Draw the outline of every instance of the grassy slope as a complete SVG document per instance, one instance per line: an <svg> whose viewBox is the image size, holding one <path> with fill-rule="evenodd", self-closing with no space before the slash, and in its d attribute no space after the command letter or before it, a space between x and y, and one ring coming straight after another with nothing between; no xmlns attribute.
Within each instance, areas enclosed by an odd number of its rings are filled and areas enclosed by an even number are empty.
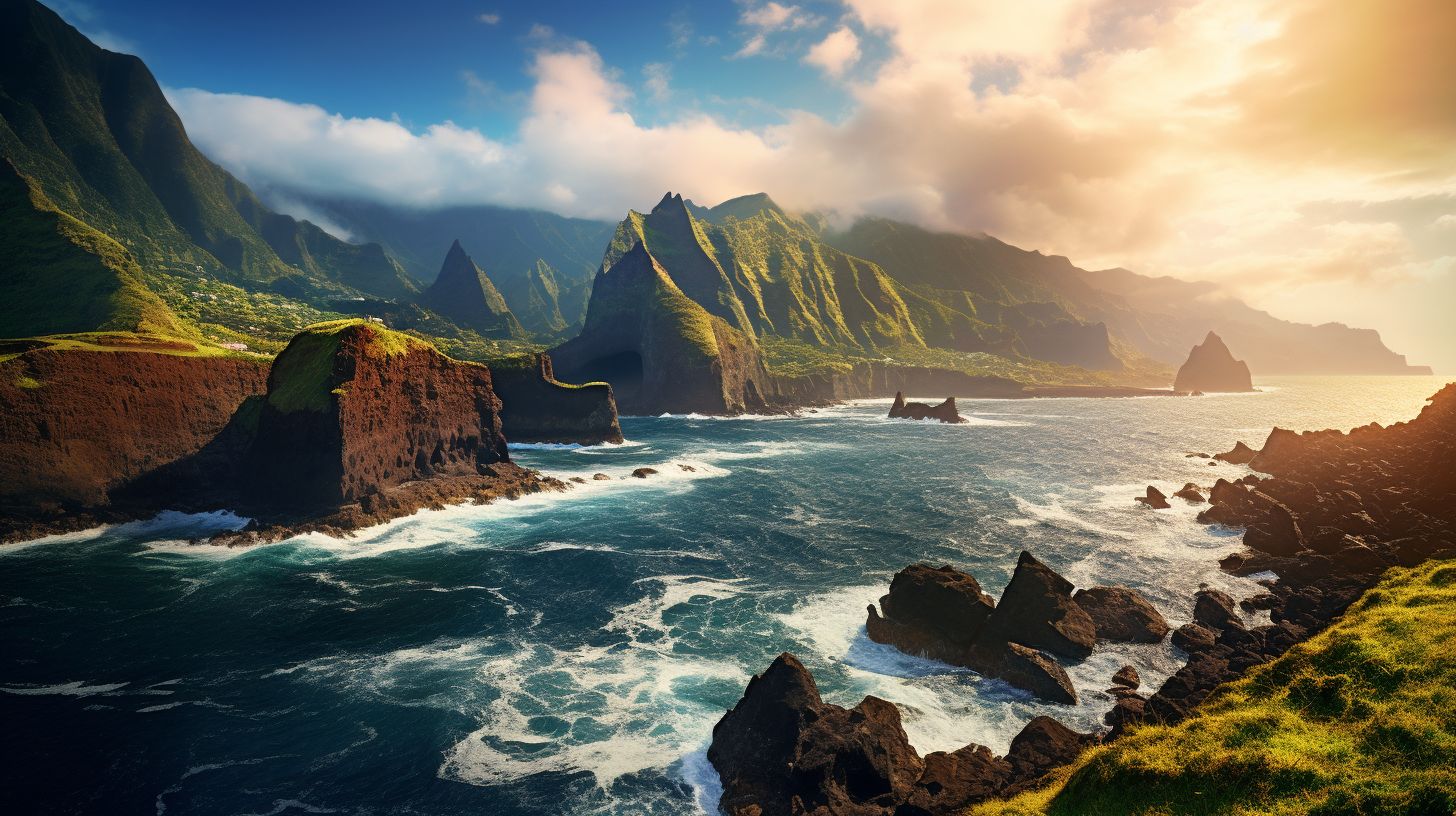
<svg viewBox="0 0 1456 816"><path fill-rule="evenodd" d="M0 271L0 335L21 336L97 330L195 337L197 333L176 319L160 299L143 285L143 273L132 255L119 243L70 215L60 212L34 183L17 173L9 162L0 162L0 223L4 224Z"/></svg>
<svg viewBox="0 0 1456 816"><path fill-rule="evenodd" d="M346 319L312 325L300 332L275 360L270 377L268 404L285 413L304 410L321 411L329 408L331 395L337 390L333 379L335 358L346 333L359 331L368 339L361 349L366 355L388 357L416 350L436 351L431 344L417 338L357 319Z"/></svg>
<svg viewBox="0 0 1456 816"><path fill-rule="evenodd" d="M1111 745L1089 753L1046 790L970 810L979 816L1038 813L1060 816L1109 814L1308 814L1315 816L1390 814L1450 814L1456 810L1456 561L1436 561L1410 570L1396 570L1323 633L1216 693L1191 720L1172 727L1148 726Z"/></svg>

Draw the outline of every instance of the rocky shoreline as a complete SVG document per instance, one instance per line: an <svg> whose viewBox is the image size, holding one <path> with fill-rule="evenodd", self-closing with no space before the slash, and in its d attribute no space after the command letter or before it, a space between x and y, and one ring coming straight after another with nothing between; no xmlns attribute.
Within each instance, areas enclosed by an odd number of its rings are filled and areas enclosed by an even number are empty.
<svg viewBox="0 0 1456 816"><path fill-rule="evenodd" d="M1110 691L1117 701L1104 718L1108 732L1080 735L1043 716L1029 723L1002 759L974 742L957 751L921 757L908 745L895 705L870 696L850 710L823 703L806 668L787 653L749 684L741 701L716 725L708 755L723 781L722 809L732 816L789 814L907 816L954 813L972 804L1034 788L1049 770L1072 762L1086 747L1117 739L1142 723L1170 724L1186 718L1216 689L1324 629L1379 580L1385 569L1456 554L1456 393L1455 383L1435 394L1417 418L1385 428L1375 424L1350 431L1291 432L1276 428L1258 452L1242 444L1219 459L1244 461L1267 477L1216 482L1199 517L1204 523L1243 527L1245 551L1220 561L1222 568L1242 576L1272 571L1268 592L1243 601L1245 610L1268 610L1272 623L1247 628L1229 595L1201 586L1195 594L1194 620L1173 632L1173 644L1188 655L1188 662L1150 695L1139 694L1136 673L1128 666L1113 675ZM872 606L867 629L874 640L995 675L995 667L964 660L994 615L1041 634L1040 646L1057 645L1063 655L1089 650L1101 626L1129 621L1127 597L1093 617L1067 611L1108 591L1088 588L1070 597L1049 577L1009 616L1006 594L997 607L969 575L920 565L898 573L879 615ZM1167 625L1144 632L1161 640ZM1204 498L1192 484L1187 499Z"/></svg>

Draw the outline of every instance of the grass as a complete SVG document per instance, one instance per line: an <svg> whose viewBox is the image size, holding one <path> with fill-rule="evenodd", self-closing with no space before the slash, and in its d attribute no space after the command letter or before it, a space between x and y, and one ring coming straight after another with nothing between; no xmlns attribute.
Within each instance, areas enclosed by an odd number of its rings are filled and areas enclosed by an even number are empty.
<svg viewBox="0 0 1456 816"><path fill-rule="evenodd" d="M1112 745L1092 751L1060 774L1051 787L1006 801L982 804L968 812L977 816L1139 814L1198 814L1350 816L1450 814L1456 811L1456 561L1436 561L1412 569L1394 570L1328 630L1240 680L1222 687L1192 718L1176 726L1144 726Z"/></svg>
<svg viewBox="0 0 1456 816"><path fill-rule="evenodd" d="M84 332L0 341L0 363L32 350L46 349L62 351L117 352L145 352L190 357L246 357L255 356L225 349L212 345L164 335L154 335L131 332Z"/></svg>
<svg viewBox="0 0 1456 816"><path fill-rule="evenodd" d="M357 331L367 338L361 349L366 356L385 358L418 350L437 351L430 343L400 332L393 331L361 319L343 319L309 326L297 335L274 361L271 375L268 404L284 413L299 411L325 411L332 405L332 397L344 393L342 385L334 379L334 365L337 353L346 335Z"/></svg>

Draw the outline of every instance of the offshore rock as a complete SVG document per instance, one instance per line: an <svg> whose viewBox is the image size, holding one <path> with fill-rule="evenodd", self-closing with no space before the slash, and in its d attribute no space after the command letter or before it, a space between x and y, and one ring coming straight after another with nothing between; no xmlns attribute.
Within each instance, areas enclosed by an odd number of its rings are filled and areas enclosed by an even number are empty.
<svg viewBox="0 0 1456 816"><path fill-rule="evenodd" d="M988 627L987 636L1046 650L1056 655L1073 659L1082 659L1089 656L1097 639L1096 625L1085 611L1071 599L1072 584L1027 552L1022 551L1011 580L1003 592Z"/></svg>
<svg viewBox="0 0 1456 816"><path fill-rule="evenodd" d="M1150 485L1147 488L1145 496L1135 498L1136 502L1142 503L1154 509L1169 509L1171 506L1168 502L1165 494L1155 487Z"/></svg>
<svg viewBox="0 0 1456 816"><path fill-rule="evenodd" d="M1173 494L1176 497L1182 498L1192 504L1200 504L1205 502L1206 500L1196 483L1185 483L1184 487Z"/></svg>
<svg viewBox="0 0 1456 816"><path fill-rule="evenodd" d="M1215 455L1214 458L1232 464L1241 465L1245 465L1251 462L1258 454L1258 452L1249 447L1242 441L1238 441L1235 446L1231 450L1221 453Z"/></svg>
<svg viewBox="0 0 1456 816"><path fill-rule="evenodd" d="M968 421L959 415L954 397L949 397L939 404L932 406L926 403L905 401L903 392L897 392L888 414L890 418L912 419L916 420L935 419L947 424L962 423Z"/></svg>
<svg viewBox="0 0 1456 816"><path fill-rule="evenodd" d="M575 443L585 445L622 442L623 438L611 385L601 382L570 386L555 379L551 357L546 354L537 354L522 364L493 363L491 367L494 388L502 403L501 416L504 436L511 442Z"/></svg>
<svg viewBox="0 0 1456 816"><path fill-rule="evenodd" d="M1242 361L1236 360L1218 335L1210 330L1202 344L1195 346L1176 376L1173 388L1175 392L1249 392L1254 391L1248 366Z"/></svg>

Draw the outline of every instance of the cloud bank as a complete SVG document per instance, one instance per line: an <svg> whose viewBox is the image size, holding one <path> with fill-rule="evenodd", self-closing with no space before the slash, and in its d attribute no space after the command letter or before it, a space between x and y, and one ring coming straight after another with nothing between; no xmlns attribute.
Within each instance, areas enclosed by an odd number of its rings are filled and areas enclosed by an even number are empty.
<svg viewBox="0 0 1456 816"><path fill-rule="evenodd" d="M1456 5L1445 0L1347 0L1333 7L1317 0L1030 0L1022 4L957 0L846 0L838 21L825 23L788 4L747 5L739 21L749 36L738 56L752 57L774 31L821 27L800 59L850 88L854 108L836 121L797 111L771 126L747 130L693 111L651 126L632 115L636 101L666 99L669 65L650 67L639 88L627 87L587 43L550 44L531 57L532 93L515 137L501 142L447 122L415 131L383 118L346 118L307 104L186 89L169 92L192 137L207 153L251 183L290 194L363 198L420 207L483 203L539 207L574 215L618 219L627 208L647 206L669 188L706 203L763 189L789 207L897 217L937 229L991 233L1014 243L1069 255L1078 263L1218 280L1247 298L1301 315L1361 287L1456 293L1456 251L1441 220L1456 208L1456 50L1442 40L1456 29ZM882 42L889 54L865 64L863 42Z"/></svg>

